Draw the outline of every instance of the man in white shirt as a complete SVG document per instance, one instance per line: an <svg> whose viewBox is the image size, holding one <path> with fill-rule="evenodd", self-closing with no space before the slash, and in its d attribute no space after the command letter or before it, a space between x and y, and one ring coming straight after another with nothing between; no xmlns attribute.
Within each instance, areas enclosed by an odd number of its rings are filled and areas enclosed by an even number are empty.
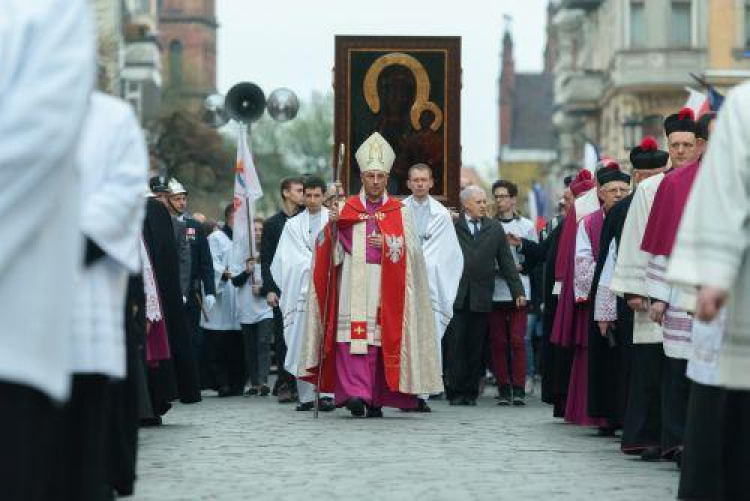
<svg viewBox="0 0 750 501"><path fill-rule="evenodd" d="M3 110L0 114L0 184L3 188L0 215L3 221L23 221L5 232L0 249L0 301L4 314L0 323L0 435L0 499L11 501L49 499L44 490L50 465L49 445L58 411L53 402L64 402L70 394L70 337L73 287L80 256L79 208L79 187L74 156L94 79L94 33L87 2L80 0L7 0L2 3L0 29L2 72L0 79L0 98Z"/></svg>
<svg viewBox="0 0 750 501"><path fill-rule="evenodd" d="M257 257L243 262L236 258L232 270L232 283L236 288L237 312L242 329L245 352L245 358L250 385L247 395L252 396L259 395L264 397L269 395L268 377L270 370L270 346L273 340L273 309L261 294L262 280L259 261ZM257 218L252 222L257 246L261 244L263 225L263 220Z"/></svg>
<svg viewBox="0 0 750 501"><path fill-rule="evenodd" d="M512 402L517 407L525 404L526 349L525 340L527 321L527 306L518 307L514 301L507 283L498 273L495 278L495 284L493 296L493 309L489 317L489 329L491 341L492 365L497 379L499 395L499 405L508 405ZM514 209L519 189L512 181L500 180L494 183L492 189L497 208L497 218L502 225L511 245L511 251L523 285L526 298L531 297L529 274L520 273L524 259L521 249L524 241L536 243L538 239L534 225L531 221L515 213ZM511 366L509 371L507 353L510 344Z"/></svg>

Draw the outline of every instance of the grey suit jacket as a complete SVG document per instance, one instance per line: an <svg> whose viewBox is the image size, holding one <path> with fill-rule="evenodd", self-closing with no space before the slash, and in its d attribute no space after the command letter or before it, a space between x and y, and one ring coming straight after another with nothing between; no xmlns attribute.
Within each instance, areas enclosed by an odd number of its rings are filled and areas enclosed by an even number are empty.
<svg viewBox="0 0 750 501"><path fill-rule="evenodd" d="M171 217L176 241L179 260L180 276L180 288L183 296L187 297L190 289L191 265L191 249L190 244L187 238L186 223L174 217Z"/></svg>
<svg viewBox="0 0 750 501"><path fill-rule="evenodd" d="M501 223L493 219L485 217L481 219L479 235L474 239L463 213L455 224L456 232L464 257L464 267L453 309L465 309L476 312L489 312L492 308L492 300L496 267L509 286L513 299L517 298L525 294L521 280Z"/></svg>

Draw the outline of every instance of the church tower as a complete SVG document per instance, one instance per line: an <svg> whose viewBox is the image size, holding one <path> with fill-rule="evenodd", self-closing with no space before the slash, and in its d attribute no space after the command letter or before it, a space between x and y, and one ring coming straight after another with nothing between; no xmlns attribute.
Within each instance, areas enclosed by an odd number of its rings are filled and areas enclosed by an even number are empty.
<svg viewBox="0 0 750 501"><path fill-rule="evenodd" d="M218 25L216 20L215 0L158 0L160 38L162 49L164 104L168 106L181 106L195 112L200 111L204 97L216 91L216 36Z"/></svg>

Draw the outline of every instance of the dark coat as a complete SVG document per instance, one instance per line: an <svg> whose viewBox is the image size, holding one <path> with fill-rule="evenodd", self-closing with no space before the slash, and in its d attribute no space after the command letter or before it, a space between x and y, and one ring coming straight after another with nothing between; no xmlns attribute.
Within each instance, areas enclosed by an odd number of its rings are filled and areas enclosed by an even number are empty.
<svg viewBox="0 0 750 501"><path fill-rule="evenodd" d="M464 267L454 305L454 309L465 309L476 312L490 312L492 308L492 298L494 290L494 282L497 269L502 277L508 284L512 295L514 299L525 295L524 288L504 231L501 223L493 219L485 217L481 219L479 236L475 239L470 230L463 213L455 224L456 233L464 256Z"/></svg>
<svg viewBox="0 0 750 501"><path fill-rule="evenodd" d="M143 234L144 241L150 255L159 292L166 326L172 359L169 364L160 362L160 369L168 371L167 367L173 365L180 400L186 403L199 401L201 399L194 358L188 332L180 285L180 272L178 260L178 245L175 239L173 221L164 205L154 199L148 199ZM164 400L172 399L165 395Z"/></svg>
<svg viewBox="0 0 750 501"><path fill-rule="evenodd" d="M280 296L280 289L273 279L270 269L271 264L275 255L283 229L289 217L284 211L279 211L278 213L270 217L264 222L261 239L260 253L261 275L262 281L261 292L261 296L266 296L269 292L273 292Z"/></svg>
<svg viewBox="0 0 750 501"><path fill-rule="evenodd" d="M191 256L190 294L200 293L202 283L204 295L216 295L214 276L213 262L205 230L202 224L191 218L186 218L185 223L188 230L188 240L190 244Z"/></svg>

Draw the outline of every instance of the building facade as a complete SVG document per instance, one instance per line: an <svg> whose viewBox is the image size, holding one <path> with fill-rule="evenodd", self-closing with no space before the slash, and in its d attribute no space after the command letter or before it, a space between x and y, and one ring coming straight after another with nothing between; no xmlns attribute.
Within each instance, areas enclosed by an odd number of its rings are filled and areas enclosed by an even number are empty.
<svg viewBox="0 0 750 501"><path fill-rule="evenodd" d="M216 92L216 43L218 26L215 11L215 0L162 0L158 2L163 73L164 81L164 97L167 105L174 107L182 107L193 112L200 111L204 98L210 94Z"/></svg>
<svg viewBox="0 0 750 501"><path fill-rule="evenodd" d="M557 157L555 132L550 118L553 110L553 77L546 62L551 55L553 49L549 44L545 56L545 69L540 73L525 73L516 71L513 49L513 40L510 27L506 26L503 38L501 57L501 74L499 80L499 131L498 178L512 181L519 186L519 207L524 213L528 194L536 183L544 184L549 166Z"/></svg>
<svg viewBox="0 0 750 501"><path fill-rule="evenodd" d="M691 72L722 91L750 77L750 0L552 0L551 5L552 23L556 39L556 54L554 58L554 110L553 121L558 137L558 156L549 174L558 179L581 168L584 145L588 140L596 145L601 153L613 157L626 166L629 148L644 135L654 135L664 146L663 118L684 106L688 96L687 86L700 89Z"/></svg>

